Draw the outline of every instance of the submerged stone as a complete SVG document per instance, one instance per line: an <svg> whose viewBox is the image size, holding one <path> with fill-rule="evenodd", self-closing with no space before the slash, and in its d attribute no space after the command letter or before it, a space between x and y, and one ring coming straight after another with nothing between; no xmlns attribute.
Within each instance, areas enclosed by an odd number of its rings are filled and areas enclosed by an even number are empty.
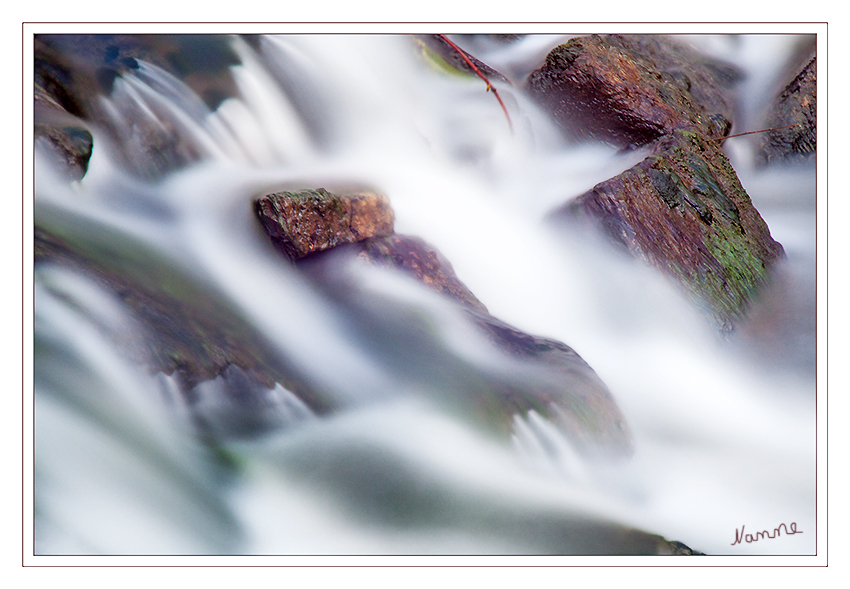
<svg viewBox="0 0 850 589"><path fill-rule="evenodd" d="M93 141L91 133L84 126L71 119L42 114L37 116L34 125L34 136L35 144L43 146L51 157L64 169L71 180L81 180L86 173L92 153Z"/></svg>
<svg viewBox="0 0 850 589"><path fill-rule="evenodd" d="M551 421L576 449L587 455L623 456L632 452L631 433L610 391L591 367L570 347L558 341L528 334L495 318L459 279L447 259L432 246L418 238L394 234L332 248L298 260L295 265L328 296L345 309L347 317L357 325L358 340L402 380L432 390L442 402L498 431L507 432L515 426L516 416L524 417L533 412ZM462 353L445 339L428 314L403 301L363 290L351 270L364 267L377 267L401 274L440 294L460 307L460 315L456 318L473 336L464 341ZM469 357L488 357L493 364L478 364Z"/></svg>
<svg viewBox="0 0 850 589"><path fill-rule="evenodd" d="M358 244L358 261L399 270L437 291L468 307L486 312L486 308L457 277L449 261L435 248L418 238L394 234L384 237L372 238Z"/></svg>
<svg viewBox="0 0 850 589"><path fill-rule="evenodd" d="M181 79L200 96L211 110L217 108L224 99L238 95L238 90L230 68L241 63L231 45L231 38L226 35L181 34L48 34L36 36L39 41L65 56L79 72L85 72L98 82L101 92L107 94L112 90L113 82L123 74L139 69L141 63L151 64ZM87 94L80 96L85 100L91 100L95 96Z"/></svg>
<svg viewBox="0 0 850 589"><path fill-rule="evenodd" d="M729 328L745 314L751 300L768 279L768 267L784 254L782 246L772 239L768 227L752 204L718 142L693 132L678 131L654 145L654 153L632 168L613 178L599 184L552 214L553 219L581 217L591 219L632 254L645 260L676 280L708 307L724 328Z"/></svg>
<svg viewBox="0 0 850 589"><path fill-rule="evenodd" d="M371 237L389 235L393 233L394 215L386 197L372 192L364 191L339 195L332 194L323 188L296 192L280 192L267 195L256 201L255 210L263 227L276 247L289 258L293 260L346 243L354 243Z"/></svg>
<svg viewBox="0 0 850 589"><path fill-rule="evenodd" d="M68 211L54 211L49 205L41 204L37 209L34 244L35 267L52 263L74 271L96 282L119 299L138 328L126 333L112 334L123 354L155 374L167 375L191 410L204 401L194 393L200 384L222 377L226 383L232 382L235 374L259 392L283 387L317 414L326 414L337 406L335 398L313 383L295 363L280 354L276 347L216 288L195 279L174 263L133 238L93 221L68 215ZM245 385L227 389L233 391L245 391ZM219 431L223 433L227 426L222 418ZM263 413L263 406L256 406L256 412Z"/></svg>
<svg viewBox="0 0 850 589"><path fill-rule="evenodd" d="M703 62L689 57L693 53L664 38L592 35L572 39L549 52L542 67L532 72L526 83L526 89L531 96L550 112L561 129L571 138L596 140L626 147L646 145L678 129L696 130L711 136L724 136L731 127L731 101L718 91L721 66L709 67ZM730 67L727 78L734 78Z"/></svg>

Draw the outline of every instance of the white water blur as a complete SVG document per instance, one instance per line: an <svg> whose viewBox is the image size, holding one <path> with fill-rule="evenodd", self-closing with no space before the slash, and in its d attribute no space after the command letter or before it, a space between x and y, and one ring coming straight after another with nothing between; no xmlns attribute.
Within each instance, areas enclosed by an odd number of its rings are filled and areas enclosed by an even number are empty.
<svg viewBox="0 0 850 589"><path fill-rule="evenodd" d="M74 381L36 392L39 514L43 527L37 548L40 553L87 552L374 554L547 552L548 536L533 524L506 532L504 514L532 523L540 515L566 521L576 514L631 525L710 554L813 554L815 543L815 416L813 372L803 369L783 373L748 357L715 333L710 323L665 280L586 235L557 235L541 223L546 211L640 161L642 154L563 144L541 113L515 89L499 86L513 120L512 134L500 106L479 80L444 77L418 64L404 37L323 36L264 38L260 56L240 40L234 42L244 65L232 68L245 100L229 99L213 112L177 106L161 89L185 98L187 89L151 68L117 86L118 100L153 101L193 139L205 159L156 183L136 180L120 171L108 152L95 149L87 176L77 185L63 187L40 175L37 198L120 229L173 258L179 266L213 284L281 349L353 406L370 397L386 399L231 448L242 470L233 480L220 473L187 432L185 420L149 416L159 410L157 381L115 354L93 325L118 321L97 316L110 306L94 302L104 295L96 286L52 268L36 274L36 336L65 353L59 363L103 381L98 399L114 399L86 426L87 411L62 400L79 394ZM562 341L575 348L607 384L635 434L635 454L627 463L585 463L534 414L517 419L514 445L497 441L408 391L364 352L329 306L279 260L256 228L251 199L279 185L337 180L372 185L391 198L398 232L421 237L439 248L471 291L500 319L531 333ZM745 143L729 148L745 186L789 255L790 266L808 294L814 290L814 168L757 171ZM748 71L760 72L772 39L744 38L734 54ZM769 530L793 520L804 534L731 546L737 529ZM493 48L493 65L517 63L541 52L541 39L531 37L512 49ZM275 71L299 71L299 90L315 98L310 113L273 80ZM384 484L398 490L401 506L423 515L410 521L380 501ZM296 313L268 313L271 302L282 300ZM147 482L131 488L128 471ZM334 473L348 467L348 479Z"/></svg>

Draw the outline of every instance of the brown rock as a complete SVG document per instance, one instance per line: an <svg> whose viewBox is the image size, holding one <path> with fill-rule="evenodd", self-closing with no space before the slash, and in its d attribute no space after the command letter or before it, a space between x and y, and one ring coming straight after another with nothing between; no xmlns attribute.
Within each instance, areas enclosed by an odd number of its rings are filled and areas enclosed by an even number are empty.
<svg viewBox="0 0 850 589"><path fill-rule="evenodd" d="M274 193L258 200L255 208L266 232L279 248L314 285L344 310L349 325L356 326L358 342L386 365L387 370L406 382L416 382L425 389L436 391L443 401L502 431L510 431L515 416L525 416L532 410L556 424L581 452L622 456L631 452L631 433L606 385L576 352L563 343L527 334L492 317L485 307L459 279L447 259L423 240L393 233L392 212L386 199L372 193L355 193L351 196L337 196L323 189ZM481 347L479 357L492 357L494 364L486 367L469 360L446 343L428 317L404 301L365 291L351 272L352 266L365 264L403 273L462 306L471 331L484 337L472 338L465 345Z"/></svg>
<svg viewBox="0 0 850 589"><path fill-rule="evenodd" d="M457 277L449 261L434 248L418 238L395 234L391 236L372 238L359 244L358 261L399 270L446 296L467 307L486 312L486 308Z"/></svg>
<svg viewBox="0 0 850 589"><path fill-rule="evenodd" d="M751 299L768 278L767 270L771 263L784 254L781 245L772 239L767 226L753 206L718 142L689 131L679 131L655 144L655 153L625 172L596 186L553 214L554 219L581 217L592 219L635 256L644 259L678 281L712 312L724 328L729 328L745 314Z"/></svg>
<svg viewBox="0 0 850 589"><path fill-rule="evenodd" d="M560 342L526 333L495 318L456 276L450 264L436 249L417 238L392 235L348 244L301 259L296 264L325 294L347 310L347 318L357 322L361 345L375 349L391 371L404 381L416 381L437 392L444 402L503 432L512 431L514 416L525 416L532 410L551 421L583 453L590 455L623 456L632 453L631 433L610 391L591 367L570 347ZM485 367L476 365L447 345L427 318L403 302L360 291L358 281L350 279L350 266L359 264L378 266L403 273L456 302L465 310L463 319L482 337L469 339L465 346L481 346L480 355L494 358L494 365Z"/></svg>
<svg viewBox="0 0 850 589"><path fill-rule="evenodd" d="M394 215L387 199L383 196L368 191L338 195L332 194L323 188L295 192L281 192L268 195L256 201L255 209L263 227L277 248L293 261L308 255L347 243L354 243L372 237L393 234Z"/></svg>
<svg viewBox="0 0 850 589"><path fill-rule="evenodd" d="M564 132L574 139L591 139L623 146L638 146L647 144L678 129L696 130L711 136L726 135L731 127L726 113L732 109L722 101L702 98L702 105L691 91L693 85L680 62L671 57L675 50L657 41L652 45L627 37L602 37L593 35L572 39L550 51L543 66L529 76L526 87L530 95L548 109ZM700 77L711 78L709 71L702 67ZM652 60L653 55L662 63L658 65Z"/></svg>
<svg viewBox="0 0 850 589"><path fill-rule="evenodd" d="M335 400L324 390L314 385L296 364L281 356L273 344L246 319L221 292L208 284L200 282L142 243L91 220L69 217L66 211L54 211L46 204L38 209L34 241L35 267L47 264L61 265L94 281L120 300L138 328L110 334L123 354L149 369L152 374L159 373L171 376L191 407L197 400L191 391L201 383L207 382L237 368L256 385L257 390L273 388L277 382L294 393L315 413L326 413L335 408Z"/></svg>
<svg viewBox="0 0 850 589"><path fill-rule="evenodd" d="M648 60L661 74L664 80L677 86L688 93L694 102L706 113L721 115L730 122L734 119L734 99L730 91L744 78L744 73L733 65L701 54L692 47L678 41L673 37L661 35L604 35L603 40Z"/></svg>

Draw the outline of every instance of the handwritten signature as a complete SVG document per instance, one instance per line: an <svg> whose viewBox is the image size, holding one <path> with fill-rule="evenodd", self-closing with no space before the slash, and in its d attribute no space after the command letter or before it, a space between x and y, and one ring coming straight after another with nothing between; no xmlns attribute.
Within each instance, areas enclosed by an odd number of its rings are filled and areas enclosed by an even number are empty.
<svg viewBox="0 0 850 589"><path fill-rule="evenodd" d="M797 526L796 522L791 522L790 527L783 523L775 528L772 535L767 530L759 531L754 534L744 533L745 527L743 524L740 530L736 529L736 535L735 540L731 545L739 544L743 541L750 543L758 541L761 539L766 538L773 539L779 536L783 529L786 535L791 535L803 533L802 530L797 530Z"/></svg>

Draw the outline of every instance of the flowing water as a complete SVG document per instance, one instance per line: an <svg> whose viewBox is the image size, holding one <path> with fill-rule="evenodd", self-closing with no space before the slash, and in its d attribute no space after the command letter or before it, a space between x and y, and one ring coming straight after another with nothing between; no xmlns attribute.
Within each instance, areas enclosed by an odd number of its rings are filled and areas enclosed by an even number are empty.
<svg viewBox="0 0 850 589"><path fill-rule="evenodd" d="M587 551L609 523L638 528L710 554L815 554L815 170L813 165L760 168L755 163L753 138L729 139L726 149L745 187L788 256L780 268L787 285L754 312L753 328L725 336L669 282L588 234L560 234L543 223L546 212L641 160L645 154L563 142L544 115L515 88L499 84L514 130L493 96L476 77L447 76L426 66L406 37L305 35L229 41L240 63L230 68L239 94L210 109L186 84L146 62L117 80L101 105L113 122L93 131L95 148L85 178L70 183L38 152L35 218L75 238L104 235L116 252L133 251L205 286L331 396L340 411L318 416L282 386L272 389L266 436L227 439L215 451L198 435L173 378L149 372L126 351L145 335L112 292L74 269L43 263L35 269L35 548L37 554L543 554ZM375 187L391 200L398 232L421 237L441 250L462 280L496 317L531 334L559 340L576 349L609 387L633 433L634 453L626 461L582 458L535 413L515 418L513 435L496 436L442 402L452 385L394 371L342 309L281 261L258 229L251 201L277 186L351 182ZM756 129L775 75L793 46L790 37L697 37L691 41L749 73L740 90L743 125ZM365 272L356 284L376 301L401 301L446 337L450 349L485 370L503 369L460 328L453 308L424 289ZM475 55L501 72L523 72L562 39L538 36L506 44L476 42ZM793 523L804 533L732 545L741 526L753 532ZM146 148L139 131L177 133L181 141L169 158ZM221 379L200 385L211 400L209 415L227 415Z"/></svg>

